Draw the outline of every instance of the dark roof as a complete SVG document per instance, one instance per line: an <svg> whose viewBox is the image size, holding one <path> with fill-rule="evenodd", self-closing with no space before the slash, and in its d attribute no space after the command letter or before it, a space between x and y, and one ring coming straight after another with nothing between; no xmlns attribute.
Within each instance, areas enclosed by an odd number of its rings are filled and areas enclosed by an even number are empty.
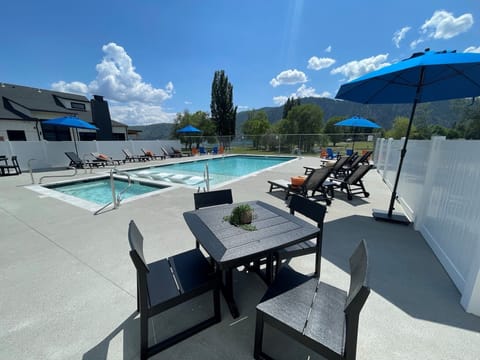
<svg viewBox="0 0 480 360"><path fill-rule="evenodd" d="M36 118L30 115L30 111L52 113L68 114L75 115L87 121L92 121L91 116L91 112L71 109L67 108L62 105L62 100L72 100L87 103L91 102L85 96L48 90L29 87L11 84L0 83L0 119L25 120Z"/></svg>

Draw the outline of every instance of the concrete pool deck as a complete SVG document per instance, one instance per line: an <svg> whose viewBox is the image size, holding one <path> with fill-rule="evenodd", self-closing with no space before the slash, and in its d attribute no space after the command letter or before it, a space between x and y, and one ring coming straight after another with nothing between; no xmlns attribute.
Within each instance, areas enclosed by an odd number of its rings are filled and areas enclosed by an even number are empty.
<svg viewBox="0 0 480 360"><path fill-rule="evenodd" d="M119 208L94 216L92 212L24 188L31 183L30 175L25 173L19 176L0 177L0 238L1 244L0 359L137 359L139 355L139 321L136 312L136 281L134 268L128 254L127 228L129 220L134 219L145 238L145 257L151 261L192 248L195 240L183 220L182 212L193 209L193 188L175 187L159 194L123 204ZM460 304L460 294L421 236L413 227L376 222L371 216L372 208L387 208L390 193L376 172L372 170L365 178L366 189L371 193L370 198L356 197L350 202L339 191L326 216L324 234L321 280L345 289L349 286L348 258L358 241L364 238L368 243L371 265L370 283L372 290L360 317L357 359L478 359L480 352L480 318L465 312ZM151 359L253 359L255 307L267 286L254 274L239 271L234 274L235 292L241 316L233 320L222 299L222 322L159 354ZM268 180L285 178L303 173L303 166L319 166L318 158L306 157L227 185L233 191L234 201L261 200L286 210L281 193L268 193ZM266 328L266 351L285 359L306 359L308 353L302 348ZM191 315L190 309L180 307L154 322L158 336L173 323L167 319L187 320ZM305 273L313 272L313 256L304 256L290 262L294 268ZM177 160L169 159L150 163L161 164ZM80 169L77 177L91 176ZM41 176L55 173L36 173L36 183ZM139 164L128 164L120 168L129 168ZM49 177L45 182L61 180ZM93 170L97 174L105 170Z"/></svg>

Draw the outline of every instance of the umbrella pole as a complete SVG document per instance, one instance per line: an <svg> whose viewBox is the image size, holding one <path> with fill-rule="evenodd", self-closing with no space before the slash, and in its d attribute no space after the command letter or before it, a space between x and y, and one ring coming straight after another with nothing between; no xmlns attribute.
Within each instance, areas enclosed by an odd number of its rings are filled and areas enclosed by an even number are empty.
<svg viewBox="0 0 480 360"><path fill-rule="evenodd" d="M75 151L78 157L78 150L76 140L75 131L73 131L73 136ZM76 133L78 134L78 129L76 129Z"/></svg>
<svg viewBox="0 0 480 360"><path fill-rule="evenodd" d="M390 200L388 212L386 214L384 211L373 209L373 216L376 220L380 220L399 223L403 224L408 225L410 222L406 216L402 214L397 213L393 214L394 206L395 202L397 198L397 189L405 155L407 151L407 145L409 138L415 112L416 108L418 102L416 97L413 105L410 117L404 142L403 147L401 151L399 164L396 175L395 181Z"/></svg>
<svg viewBox="0 0 480 360"><path fill-rule="evenodd" d="M411 222L408 219L405 215L396 213L397 214L393 214L394 204L397 198L397 193L396 193L403 163L407 150L407 145L409 138L415 112L417 104L420 98L421 90L423 86L424 76L425 67L422 67L420 73L418 86L417 86L415 99L413 104L404 143L401 152L400 156L400 160L392 193L389 206L388 213L384 214L386 213L373 209L373 216L376 220L380 220L392 222L401 223L407 225Z"/></svg>

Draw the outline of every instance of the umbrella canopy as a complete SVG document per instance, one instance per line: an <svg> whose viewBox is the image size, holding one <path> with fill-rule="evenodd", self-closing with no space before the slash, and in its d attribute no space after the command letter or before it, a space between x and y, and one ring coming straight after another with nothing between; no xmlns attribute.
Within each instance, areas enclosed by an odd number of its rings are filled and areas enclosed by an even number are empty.
<svg viewBox="0 0 480 360"><path fill-rule="evenodd" d="M202 131L198 129L191 125L188 125L183 128L178 130L177 129L177 133L199 133Z"/></svg>
<svg viewBox="0 0 480 360"><path fill-rule="evenodd" d="M379 125L367 119L355 116L351 118L340 121L334 124L336 126L353 127L354 129L353 141L352 146L352 151L354 151L355 141L355 132L356 128L381 128Z"/></svg>
<svg viewBox="0 0 480 360"><path fill-rule="evenodd" d="M356 127L371 128L381 128L379 125L367 119L359 117L351 117L353 118L346 119L335 123L335 126Z"/></svg>
<svg viewBox="0 0 480 360"><path fill-rule="evenodd" d="M98 128L91 124L79 118L73 117L61 117L43 121L42 124L48 125L68 127L71 128L77 128L95 130L99 130ZM78 156L78 151L75 137L73 138L74 142L75 150Z"/></svg>
<svg viewBox="0 0 480 360"><path fill-rule="evenodd" d="M341 86L335 98L367 104L412 103L412 109L393 189L388 212L384 213L380 211L374 210L374 217L379 220L393 221L404 223L409 223L407 218L398 214L393 214L394 205L399 178L405 154L416 107L418 103L460 98L475 97L480 95L480 53L458 53L451 51L434 52L428 50L413 54L410 58L367 74Z"/></svg>
<svg viewBox="0 0 480 360"><path fill-rule="evenodd" d="M98 130L98 128L91 124L81 119L74 117L60 117L62 118L58 118L47 120L42 122L42 124L59 126L63 126L73 128L80 128L85 129Z"/></svg>

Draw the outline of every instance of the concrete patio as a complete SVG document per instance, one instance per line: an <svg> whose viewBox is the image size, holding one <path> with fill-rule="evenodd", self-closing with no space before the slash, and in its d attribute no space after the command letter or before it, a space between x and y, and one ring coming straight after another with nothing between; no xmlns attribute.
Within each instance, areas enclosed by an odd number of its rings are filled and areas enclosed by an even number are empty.
<svg viewBox="0 0 480 360"><path fill-rule="evenodd" d="M150 261L192 248L196 242L183 219L182 212L193 209L193 188L177 187L157 195L123 204L117 209L95 216L90 212L53 198L42 196L24 187L31 184L30 174L0 178L0 285L2 292L0 299L0 359L139 359L139 321L136 312L136 278L134 268L128 254L127 227L133 218L145 237L145 257ZM356 197L348 202L346 195L337 192L325 220L321 280L347 290L349 281L348 258L359 240L367 239L371 264L370 283L372 291L361 314L357 354L357 359L480 359L480 318L466 313L460 304L460 294L421 236L413 227L377 222L371 217L372 208L387 208L390 193L376 172L371 170L365 181L370 198ZM159 354L151 359L253 359L255 307L267 287L256 274L239 271L234 274L235 295L241 316L233 320L222 299L222 322ZM318 158L306 157L230 184L235 201L261 200L286 210L282 193L268 193L267 179L285 179L303 173L303 166L319 166ZM172 310L158 318L154 325L157 336L191 320L211 298L206 297ZM265 351L281 359L308 359L309 351L287 340L272 329L267 328ZM292 267L307 274L313 271L313 255L291 260ZM90 176L81 170L77 177ZM48 174L36 173L36 179ZM159 161L155 164L163 164L173 160Z"/></svg>

